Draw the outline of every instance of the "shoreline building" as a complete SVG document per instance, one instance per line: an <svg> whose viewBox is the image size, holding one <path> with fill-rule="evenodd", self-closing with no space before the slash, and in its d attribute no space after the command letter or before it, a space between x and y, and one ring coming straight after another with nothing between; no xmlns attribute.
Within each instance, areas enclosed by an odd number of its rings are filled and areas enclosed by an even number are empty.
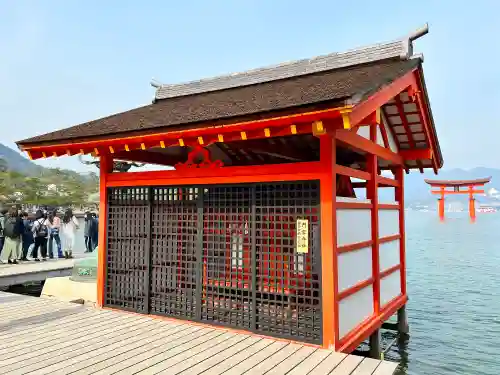
<svg viewBox="0 0 500 375"><path fill-rule="evenodd" d="M404 218L404 174L410 170L439 169L443 163L426 88L421 56L413 54L413 40L427 32L426 28L402 40L184 84L157 85L155 103L18 142L18 146L33 159L88 153L100 159L100 231L98 263L98 304L103 307L190 320L351 352L369 337L374 357L380 354L379 329L390 316L398 313L400 332L407 333L405 306L407 301ZM113 163L117 160L173 166L175 170L132 172L114 172ZM393 189L395 199L389 203L378 202L378 189ZM393 171L392 177L381 176L382 171ZM356 198L364 189L366 198Z"/></svg>

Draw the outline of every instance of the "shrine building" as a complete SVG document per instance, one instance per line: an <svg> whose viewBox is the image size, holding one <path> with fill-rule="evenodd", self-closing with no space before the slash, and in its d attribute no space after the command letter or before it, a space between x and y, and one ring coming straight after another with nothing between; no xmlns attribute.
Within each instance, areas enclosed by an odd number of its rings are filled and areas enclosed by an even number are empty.
<svg viewBox="0 0 500 375"><path fill-rule="evenodd" d="M352 353L367 338L376 343L382 323L398 312L400 332L407 331L405 308L407 301L404 210L404 176L411 171L440 170L443 161L424 78L423 57L413 53L413 41L428 31L424 29L399 40L238 73L184 83L157 85L154 103L17 142L32 160L70 155L91 155L100 160L100 203L98 273L98 304L103 307L201 322ZM115 160L164 165L166 170L122 172L113 169ZM382 188L394 192L388 202L378 199Z"/></svg>

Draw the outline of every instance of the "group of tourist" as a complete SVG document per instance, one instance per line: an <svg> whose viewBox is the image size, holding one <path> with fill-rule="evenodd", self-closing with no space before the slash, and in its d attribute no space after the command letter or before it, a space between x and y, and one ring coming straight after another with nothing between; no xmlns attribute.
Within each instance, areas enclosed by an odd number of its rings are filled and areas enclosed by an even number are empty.
<svg viewBox="0 0 500 375"><path fill-rule="evenodd" d="M67 209L61 218L57 211L47 212L38 210L33 217L26 212L20 212L15 206L8 210L4 209L0 210L0 263L17 264L21 261L28 261L28 255L31 248L31 258L35 261L40 261L39 252L43 261L54 258L72 258L76 239L76 233L79 228L79 223L71 209ZM90 252L97 247L97 215L87 212L85 216L85 225L84 229L86 252Z"/></svg>

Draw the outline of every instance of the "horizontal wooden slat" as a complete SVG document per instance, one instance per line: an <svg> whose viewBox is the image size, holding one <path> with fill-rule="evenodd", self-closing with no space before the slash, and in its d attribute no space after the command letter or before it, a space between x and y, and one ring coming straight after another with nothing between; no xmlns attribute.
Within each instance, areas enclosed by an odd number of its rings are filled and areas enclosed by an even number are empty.
<svg viewBox="0 0 500 375"><path fill-rule="evenodd" d="M338 293L338 299L339 301L350 296L351 295L357 292L374 283L374 279L373 277L366 280L362 281L347 289L343 290L343 291Z"/></svg>
<svg viewBox="0 0 500 375"><path fill-rule="evenodd" d="M380 244L388 242L391 242L397 240L401 238L400 234L397 234L389 236L379 238L379 242Z"/></svg>
<svg viewBox="0 0 500 375"><path fill-rule="evenodd" d="M372 240L368 240L368 241L359 242L351 244L340 246L337 249L337 253L339 253L339 254L358 250L364 248L369 247L373 244Z"/></svg>
<svg viewBox="0 0 500 375"><path fill-rule="evenodd" d="M334 168L334 172L338 174L346 176L360 179L365 180L369 180L371 179L371 175L367 172L352 168L344 166L339 165L335 165Z"/></svg>
<svg viewBox="0 0 500 375"><path fill-rule="evenodd" d="M400 206L397 202L396 204L389 203L379 203L378 208L381 210L397 210L401 207Z"/></svg>
<svg viewBox="0 0 500 375"><path fill-rule="evenodd" d="M401 268L401 265L399 264L385 270L381 272L380 273L380 277L381 279L395 272Z"/></svg>
<svg viewBox="0 0 500 375"><path fill-rule="evenodd" d="M400 185L399 182L393 179L381 176L377 176L377 181L379 185L384 185L393 187L397 187Z"/></svg>
<svg viewBox="0 0 500 375"><path fill-rule="evenodd" d="M338 142L347 145L351 148L360 152L372 154L395 165L403 165L403 158L399 155L393 152L392 151L372 142L364 137L360 136L353 132L345 130L336 130L335 136Z"/></svg>
<svg viewBox="0 0 500 375"><path fill-rule="evenodd" d="M370 203L354 202L336 202L335 205L337 209L370 209L374 206Z"/></svg>

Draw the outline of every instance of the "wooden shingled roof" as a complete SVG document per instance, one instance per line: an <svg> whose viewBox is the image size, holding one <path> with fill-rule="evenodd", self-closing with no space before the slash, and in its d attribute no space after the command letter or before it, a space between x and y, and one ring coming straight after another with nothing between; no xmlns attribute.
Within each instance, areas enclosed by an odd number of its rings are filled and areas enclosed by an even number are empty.
<svg viewBox="0 0 500 375"><path fill-rule="evenodd" d="M439 168L443 163L423 78L421 57L413 55L411 37L397 41L369 46L341 53L336 53L243 72L178 84L157 85L154 103L148 105L17 142L18 146L23 150L74 144L82 145L81 153L88 153L87 143L147 137L152 140L156 136L188 131L196 132L219 126L247 123L270 118L328 110L334 108L355 108L367 101L374 94L410 75L415 75L424 97L421 109L430 118L423 131L424 124L405 120L405 111L401 112L401 121L394 117L390 110L401 105L405 108L411 106L402 95L398 103L380 103L400 149L432 149L432 160L424 160L424 165L416 161L408 167L430 167ZM415 116L415 111L409 108L406 116ZM59 151L51 149L49 154L60 155Z"/></svg>
<svg viewBox="0 0 500 375"><path fill-rule="evenodd" d="M137 133L146 134L151 131L192 129L208 121L234 119L243 120L251 120L255 115L307 106L308 111L311 105L343 105L354 97L368 95L383 85L396 79L419 65L420 59L403 60L397 59L391 59L369 64L354 66L286 79L273 81L247 86L190 95L179 96L157 101L153 104L131 110L18 142L21 145L79 139L89 139L97 137L123 135L127 133Z"/></svg>
<svg viewBox="0 0 500 375"><path fill-rule="evenodd" d="M411 51L407 40L398 40L392 42L373 45L338 53L338 52L312 58L283 63L277 65L255 69L247 71L209 78L178 84L169 84L161 85L157 88L155 98L159 100L181 96L196 94L258 84L312 74L382 61L388 59L397 59L406 60L411 57Z"/></svg>

